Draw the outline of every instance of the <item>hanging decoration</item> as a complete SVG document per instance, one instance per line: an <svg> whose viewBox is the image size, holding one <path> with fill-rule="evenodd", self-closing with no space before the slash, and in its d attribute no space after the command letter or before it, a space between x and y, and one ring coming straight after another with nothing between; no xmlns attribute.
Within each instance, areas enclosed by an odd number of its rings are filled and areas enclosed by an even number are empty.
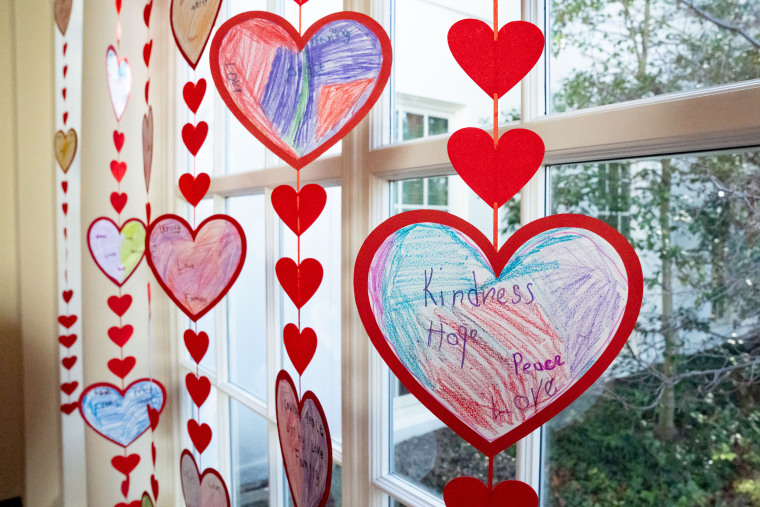
<svg viewBox="0 0 760 507"><path fill-rule="evenodd" d="M318 345L317 333L302 323L301 310L312 298L320 287L324 275L322 264L314 258L302 258L301 237L323 212L327 197L324 188L314 183L301 187L301 170L340 140L358 124L379 98L390 75L392 52L390 40L380 25L368 16L353 12L338 12L319 19L302 34L301 25L303 0L295 0L299 7L299 21L297 29L282 17L267 12L251 11L233 17L219 27L211 43L210 60L212 76L217 89L228 108L256 139L296 170L296 186L280 185L271 194L272 207L297 238L297 259L281 258L274 268L280 284L298 312L297 322L284 325L283 340L287 354L299 375L297 391L294 381L284 369L278 373L275 392L280 446L294 506L325 506L329 499L332 458L330 433L321 403L311 390L301 395L301 377L313 359ZM308 456L308 466L304 466L303 456Z"/></svg>
<svg viewBox="0 0 760 507"><path fill-rule="evenodd" d="M443 490L447 507L474 505L513 505L539 507L538 494L527 484L515 480L493 484L493 457L558 414L597 380L620 352L634 327L641 306L643 282L639 259L625 238L604 222L581 215L559 215L536 220L522 227L500 247L498 234L499 208L520 191L539 169L545 153L542 138L528 129L514 128L498 136L498 100L529 72L542 55L544 36L536 26L519 20L498 28L498 2L494 0L494 26L470 19L457 22L448 33L449 47L460 66L493 100L493 133L469 127L451 134L447 149L452 165L465 182L493 211L493 237L491 242L471 224L445 212L425 210L402 213L385 221L370 234L357 256L354 273L355 298L360 316L374 347L406 388L444 423L489 458L488 485L473 477L454 478Z"/></svg>

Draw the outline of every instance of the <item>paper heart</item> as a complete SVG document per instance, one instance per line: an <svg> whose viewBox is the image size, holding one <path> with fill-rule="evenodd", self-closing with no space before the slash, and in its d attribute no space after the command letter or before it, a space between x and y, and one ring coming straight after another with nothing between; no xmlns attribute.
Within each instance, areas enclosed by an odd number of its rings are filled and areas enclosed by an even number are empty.
<svg viewBox="0 0 760 507"><path fill-rule="evenodd" d="M279 438L284 467L295 507L324 507L329 498L332 468L332 441L324 412L319 401L312 391L307 391L299 402L294 382L285 370L280 370L276 382L276 415Z"/></svg>
<svg viewBox="0 0 760 507"><path fill-rule="evenodd" d="M65 413L65 414L69 415L78 409L78 402L74 402L72 403L62 404L60 407L61 412Z"/></svg>
<svg viewBox="0 0 760 507"><path fill-rule="evenodd" d="M146 233L145 226L140 219L129 219L120 228L108 217L100 217L92 222L88 230L87 239L90 252L93 259L104 274L115 284L121 287L131 276L139 265L144 255Z"/></svg>
<svg viewBox="0 0 760 507"><path fill-rule="evenodd" d="M117 120L120 121L127 106L131 88L132 78L129 64L126 58L120 58L116 50L112 45L107 48L106 63L107 78L112 106Z"/></svg>
<svg viewBox="0 0 760 507"><path fill-rule="evenodd" d="M540 29L534 24L523 21L516 21L505 24L498 32L498 39L494 41L494 29L483 21L472 19L464 19L454 24L450 29L448 35L448 42L452 55L469 77L491 97L495 94L500 98L522 79L535 65L541 56L544 46L544 37Z"/></svg>
<svg viewBox="0 0 760 507"><path fill-rule="evenodd" d="M72 164L77 151L78 139L76 131L70 128L66 134L61 130L57 131L54 137L54 152L56 160L64 173L67 173Z"/></svg>
<svg viewBox="0 0 760 507"><path fill-rule="evenodd" d="M71 348L75 343L77 339L77 335L75 334L71 334L67 335L60 335L59 338L59 343L66 348Z"/></svg>
<svg viewBox="0 0 760 507"><path fill-rule="evenodd" d="M205 423L200 424L193 419L190 419L187 424L188 434L194 446L198 451L199 453L203 453L210 443L212 436L212 431L209 425Z"/></svg>
<svg viewBox="0 0 760 507"><path fill-rule="evenodd" d="M122 0L115 0L115 3L117 14L120 14L122 6Z"/></svg>
<svg viewBox="0 0 760 507"><path fill-rule="evenodd" d="M209 344L209 339L208 334L202 331L197 334L193 331L188 329L184 333L184 341L187 349L190 355L196 363L200 363L207 351Z"/></svg>
<svg viewBox="0 0 760 507"><path fill-rule="evenodd" d="M113 160L110 165L111 172L117 182L120 183L125 175L127 170L127 166L126 162Z"/></svg>
<svg viewBox="0 0 760 507"><path fill-rule="evenodd" d="M70 356L61 359L62 364L65 369L70 370L75 364L77 360L77 356Z"/></svg>
<svg viewBox="0 0 760 507"><path fill-rule="evenodd" d="M120 214L126 205L128 197L126 193L112 192L110 196L110 200L113 207L117 214Z"/></svg>
<svg viewBox="0 0 760 507"><path fill-rule="evenodd" d="M65 56L67 52L68 44L69 43L64 43L62 49L63 55Z"/></svg>
<svg viewBox="0 0 760 507"><path fill-rule="evenodd" d="M158 499L159 489L159 484L155 476L156 475L151 475L151 489L156 500ZM150 497L149 497L146 492L143 497L143 502L145 502L145 500L146 496L150 501Z"/></svg>
<svg viewBox="0 0 760 507"><path fill-rule="evenodd" d="M299 6L304 4L309 0L294 0Z"/></svg>
<svg viewBox="0 0 760 507"><path fill-rule="evenodd" d="M317 346L317 336L313 329L307 327L300 332L297 326L293 324L287 324L283 331L283 340L289 358L300 375L302 375L314 356Z"/></svg>
<svg viewBox="0 0 760 507"><path fill-rule="evenodd" d="M301 188L299 192L287 185L278 186L272 192L271 199L273 207L283 222L298 236L304 233L315 221L320 215L325 207L327 196L323 187L315 184L308 184Z"/></svg>
<svg viewBox="0 0 760 507"><path fill-rule="evenodd" d="M124 379L132 370L136 364L136 358L132 356L128 356L122 359L120 358L114 358L108 361L107 366L110 371L115 375L121 379Z"/></svg>
<svg viewBox="0 0 760 507"><path fill-rule="evenodd" d="M153 42L152 38L149 42L144 45L143 52L143 53L144 62L147 68L150 64L150 60L153 46Z"/></svg>
<svg viewBox="0 0 760 507"><path fill-rule="evenodd" d="M147 408L149 419L151 430L155 431L158 425L159 421L160 412L154 409L149 405ZM153 460L155 463L155 449L153 449L153 453L154 455Z"/></svg>
<svg viewBox="0 0 760 507"><path fill-rule="evenodd" d="M139 500L134 500L136 501L128 502L130 503L121 502L115 505L115 507L142 507L143 503Z"/></svg>
<svg viewBox="0 0 760 507"><path fill-rule="evenodd" d="M390 74L392 55L390 40L380 25L368 16L352 12L334 13L318 20L301 36L285 19L270 13L253 11L234 16L218 29L211 46L210 63L214 82L226 105L242 124L263 144L295 169L299 169L315 159L351 131L368 112L380 96Z"/></svg>
<svg viewBox="0 0 760 507"><path fill-rule="evenodd" d="M227 487L221 475L214 468L208 468L200 475L193 455L186 449L181 453L180 467L183 496L187 507L230 507L230 500Z"/></svg>
<svg viewBox="0 0 760 507"><path fill-rule="evenodd" d="M172 0L170 19L174 38L180 52L190 66L195 69L202 55L221 7L222 0L206 0L202 2L190 2L183 0Z"/></svg>
<svg viewBox="0 0 760 507"><path fill-rule="evenodd" d="M161 412L165 406L166 392L162 384L156 380L140 379L133 382L123 390L114 385L106 383L95 383L84 390L80 397L80 411L85 422L100 435L113 442L124 447L128 446L147 430L150 426L148 414L146 407L150 406Z"/></svg>
<svg viewBox="0 0 760 507"><path fill-rule="evenodd" d="M73 296L73 290L66 290L62 292L62 297L65 302L68 303L70 302Z"/></svg>
<svg viewBox="0 0 760 507"><path fill-rule="evenodd" d="M148 108L148 113L143 116L142 130L143 152L144 175L146 190L146 192L149 191L152 167L153 149L154 139L152 106Z"/></svg>
<svg viewBox="0 0 760 507"><path fill-rule="evenodd" d="M246 249L245 235L241 226L231 217L224 215L213 215L202 222L194 231L184 219L176 215L163 215L150 224L147 234L148 240L147 260L160 285L171 299L195 322L221 300L240 274L245 259Z"/></svg>
<svg viewBox="0 0 760 507"><path fill-rule="evenodd" d="M117 152L121 152L122 149L125 141L125 135L117 130L116 129L113 133L113 135L114 145L117 151Z"/></svg>
<svg viewBox="0 0 760 507"><path fill-rule="evenodd" d="M144 492L141 501L139 505L139 507L154 507L154 504L150 496L147 492ZM157 490L157 484L156 482L156 492Z"/></svg>
<svg viewBox="0 0 760 507"><path fill-rule="evenodd" d="M132 325L126 325L122 327L113 326L109 328L107 332L110 339L119 347L123 347L131 338L133 334L134 329Z"/></svg>
<svg viewBox="0 0 760 507"><path fill-rule="evenodd" d="M504 481L496 485L492 491L479 479L472 477L460 477L452 480L444 486L443 496L446 507L468 507L472 506L487 507L539 507L539 500L538 496L531 486L523 482L514 480Z"/></svg>
<svg viewBox="0 0 760 507"><path fill-rule="evenodd" d="M62 181L61 183L61 187L65 195L67 193L68 187L68 182L66 181Z"/></svg>
<svg viewBox="0 0 760 507"><path fill-rule="evenodd" d="M62 315L58 317L58 320L59 324L68 329L70 328L75 324L77 320L77 316L75 315Z"/></svg>
<svg viewBox="0 0 760 507"><path fill-rule="evenodd" d="M296 307L300 309L305 305L318 289L321 283L323 275L323 269L318 260L310 258L304 259L299 266L291 258L282 258L277 261L275 268L277 277L284 290Z"/></svg>
<svg viewBox="0 0 760 507"><path fill-rule="evenodd" d="M112 458L111 463L114 468L125 476L129 476L133 470L137 467L140 461L140 454L131 454L127 456L116 455Z"/></svg>
<svg viewBox="0 0 760 507"><path fill-rule="evenodd" d="M187 149L193 156L197 155L205 140L208 132L208 123L202 121L195 125L189 123L185 124L182 129L182 135L183 141Z"/></svg>
<svg viewBox="0 0 760 507"><path fill-rule="evenodd" d="M149 78L146 82L144 90L144 94L146 105L149 105L149 96L150 84L150 80Z"/></svg>
<svg viewBox="0 0 760 507"><path fill-rule="evenodd" d="M196 206L203 198L206 194L210 186L210 179L209 175L205 173L201 173L196 177L188 173L186 173L179 177L179 187L182 194L191 206Z"/></svg>
<svg viewBox="0 0 760 507"><path fill-rule="evenodd" d="M477 128L467 128L456 131L450 138L448 144L448 154L453 167L472 190L491 207L496 203L498 208L521 190L538 170L544 158L545 148L542 139L532 131L525 129L512 129L503 134L499 140L498 147L494 147L493 137L485 131Z"/></svg>
<svg viewBox="0 0 760 507"><path fill-rule="evenodd" d="M70 395L76 390L78 386L78 382L76 381L71 381L73 382L63 383L61 385L61 389L65 394Z"/></svg>
<svg viewBox="0 0 760 507"><path fill-rule="evenodd" d="M354 288L360 316L375 347L397 377L436 416L483 453L491 457L539 427L583 393L614 360L633 329L641 306L643 280L638 257L622 235L601 221L581 215L559 215L537 220L519 229L498 252L474 226L445 212L417 211L394 216L372 232L360 250L354 271Z"/></svg>
<svg viewBox="0 0 760 507"><path fill-rule="evenodd" d="M196 84L190 81L185 84L183 88L183 97L188 108L195 114L196 114L205 95L207 84L205 79L201 78Z"/></svg>
<svg viewBox="0 0 760 507"><path fill-rule="evenodd" d="M204 404L210 393L211 385L208 377L202 376L199 377L192 373L188 373L186 376L186 387L189 395L197 407L200 407Z"/></svg>
<svg viewBox="0 0 760 507"><path fill-rule="evenodd" d="M62 115L64 126L65 124L66 126L69 113L68 112L64 112ZM63 68L66 69L66 67ZM65 75L65 72L64 73Z"/></svg>
<svg viewBox="0 0 760 507"><path fill-rule="evenodd" d="M66 214L67 216L68 207L68 203L64 203L60 206L62 206L62 210L65 216Z"/></svg>
<svg viewBox="0 0 760 507"><path fill-rule="evenodd" d="M117 316L121 317L127 312L131 305L133 300L131 295L127 294L121 296L110 296L107 301L108 306Z"/></svg>
<svg viewBox="0 0 760 507"><path fill-rule="evenodd" d="M55 0L53 5L55 21L62 35L65 35L69 24L72 8L73 0Z"/></svg>

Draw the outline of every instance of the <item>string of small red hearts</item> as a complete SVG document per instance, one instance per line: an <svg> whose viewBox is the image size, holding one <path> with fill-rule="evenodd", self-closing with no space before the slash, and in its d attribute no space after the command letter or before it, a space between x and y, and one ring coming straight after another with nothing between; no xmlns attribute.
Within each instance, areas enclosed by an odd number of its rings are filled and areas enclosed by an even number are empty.
<svg viewBox="0 0 760 507"><path fill-rule="evenodd" d="M63 217L64 257L63 267L64 273L64 283L61 294L62 301L60 305L65 308L64 312L58 316L58 322L61 327L58 339L60 346L64 348L61 353L61 364L65 371L60 388L66 396L60 407L62 413L69 415L77 410L78 402L72 396L79 386L79 382L72 379L71 371L78 359L71 350L78 338L72 329L78 319L77 315L71 313L70 305L74 292L69 283L69 257L68 216L69 208L68 197L69 183L67 176L76 155L78 138L76 131L72 127L65 133L69 117L67 102L68 94L68 87L66 81L68 70L67 54L68 48L68 42L66 36L72 8L71 2L63 2L59 0L54 3L55 22L63 38L62 53L62 70L63 84L61 90L64 110L62 114L63 129L57 131L54 136L54 150L56 160L63 174L61 182L62 196L60 200Z"/></svg>
<svg viewBox="0 0 760 507"><path fill-rule="evenodd" d="M499 28L499 0L493 0L493 28L479 20L465 19L454 24L448 34L448 44L455 59L467 74L493 101L493 134L477 128L464 128L452 134L447 147L449 158L454 168L472 190L493 209L493 248L499 251L499 208L521 190L537 171L543 160L545 148L541 137L529 130L520 128L510 129L499 138L499 99L523 79L538 61L544 49L544 36L536 25L523 21L513 21ZM502 483L495 489L493 483L494 455L488 455L488 496L492 499L501 494L518 495L522 499L520 505L538 505L538 497L530 486L524 483L512 484ZM463 506L472 501L472 493L483 483L471 477L461 477L450 482L444 490L444 499L447 506Z"/></svg>

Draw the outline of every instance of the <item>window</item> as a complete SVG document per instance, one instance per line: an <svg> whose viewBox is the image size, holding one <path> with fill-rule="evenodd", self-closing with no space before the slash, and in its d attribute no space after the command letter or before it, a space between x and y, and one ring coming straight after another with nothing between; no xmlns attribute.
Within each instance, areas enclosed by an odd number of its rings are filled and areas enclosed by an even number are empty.
<svg viewBox="0 0 760 507"><path fill-rule="evenodd" d="M745 2L721 1L533 2L501 2L500 24L521 18L535 23L547 33L546 58L500 102L501 131L518 125L541 134L547 148L545 165L519 195L500 210L500 243L521 224L552 213L574 212L595 216L621 231L637 248L650 283L632 346L597 384L552 422L498 456L494 480L521 479L540 491L543 505L721 503L741 505L760 501L757 485L755 388L751 388L758 313L756 205L760 130L760 58L757 10ZM385 93L368 118L340 143L302 171L302 180L326 186L329 204L318 221L302 238L302 252L323 262L326 279L301 316L319 336L318 355L303 377L304 388L317 392L333 433L334 465L331 505L442 506L441 489L449 479L465 474L486 477L487 459L441 424L396 381L374 351L356 313L352 290L353 261L364 239L386 216L414 209L435 209L457 214L490 235L492 212L456 175L446 155L447 135L465 126L490 128L492 103L452 60L445 34L456 20L473 17L491 21L491 2L440 0L322 0L304 4L304 24L343 8L372 14L394 38L394 73ZM294 185L295 172L272 156L218 103L206 100L198 119L217 118L202 161L215 168L210 197L197 211L198 216L224 209L245 227L249 247L245 268L226 300L198 324L212 336L212 350L201 365L215 387L200 416L214 428L214 446L203 454L204 463L217 465L229 483L234 505L286 505L290 501L278 447L272 392L277 370L291 367L282 349L281 328L293 319L293 308L274 278L274 262L293 253L295 238L272 211L269 195L278 184ZM297 21L293 2L226 3L226 15L255 8L273 10ZM715 382L696 372L722 369ZM183 376L194 364L181 357ZM589 19L594 33L582 26Z"/></svg>

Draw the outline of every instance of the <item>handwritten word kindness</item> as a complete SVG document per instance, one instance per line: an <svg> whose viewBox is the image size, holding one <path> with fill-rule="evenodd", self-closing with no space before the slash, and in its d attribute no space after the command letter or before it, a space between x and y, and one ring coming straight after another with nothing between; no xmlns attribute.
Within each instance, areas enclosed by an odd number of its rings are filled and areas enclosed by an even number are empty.
<svg viewBox="0 0 760 507"><path fill-rule="evenodd" d="M473 307L485 306L489 300L503 306L534 303L535 298L531 289L532 283L527 283L525 288L527 293L523 292L519 285L514 285L509 289L502 287L479 288L475 272L472 270L472 287L468 289L446 291L434 289L434 269L423 271L424 283L423 288L424 304L426 308L429 304L444 307L448 304L452 306L469 304Z"/></svg>

